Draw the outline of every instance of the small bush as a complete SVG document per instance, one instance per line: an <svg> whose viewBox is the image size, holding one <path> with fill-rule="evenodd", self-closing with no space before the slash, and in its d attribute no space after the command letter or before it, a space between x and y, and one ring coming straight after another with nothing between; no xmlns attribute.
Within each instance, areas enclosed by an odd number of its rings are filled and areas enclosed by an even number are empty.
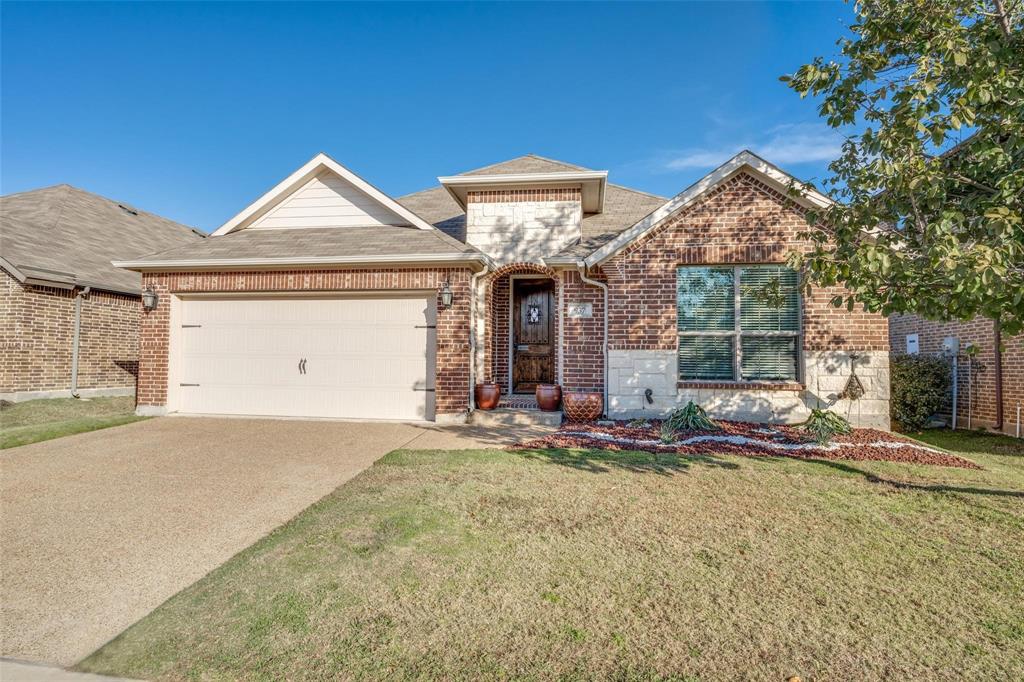
<svg viewBox="0 0 1024 682"><path fill-rule="evenodd" d="M835 435L848 434L852 430L849 422L839 414L827 410L815 408L811 412L809 418L801 425L803 430L809 433L819 445L828 445Z"/></svg>
<svg viewBox="0 0 1024 682"><path fill-rule="evenodd" d="M890 371L891 386L890 401L891 418L898 426L899 430L908 431L920 431L931 417L945 404L951 381L951 369L947 359L940 357L917 355L897 355L891 360Z"/></svg>
<svg viewBox="0 0 1024 682"><path fill-rule="evenodd" d="M691 400L685 406L672 412L662 424L661 433L662 442L672 442L678 432L695 431L719 431L718 425L708 417L705 410Z"/></svg>

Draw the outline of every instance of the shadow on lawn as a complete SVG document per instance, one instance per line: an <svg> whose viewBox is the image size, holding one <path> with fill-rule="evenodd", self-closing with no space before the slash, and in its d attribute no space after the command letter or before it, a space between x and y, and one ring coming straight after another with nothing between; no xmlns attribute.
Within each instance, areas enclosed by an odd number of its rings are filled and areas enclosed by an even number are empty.
<svg viewBox="0 0 1024 682"><path fill-rule="evenodd" d="M884 478L843 462L831 460L813 459L808 461L844 472L861 476L870 483L886 485L903 490L913 490L927 492L944 492L1018 498L1024 498L1024 491L1004 490L985 488L954 486L942 484L921 484Z"/></svg>
<svg viewBox="0 0 1024 682"><path fill-rule="evenodd" d="M678 455L674 453L653 453L633 451L619 451L595 449L582 450L558 448L530 450L516 450L515 453L527 459L532 459L592 473L607 473L613 470L622 470L637 473L651 473L661 475L671 475L685 472L692 466L696 465L729 469L740 469L739 465L708 455Z"/></svg>

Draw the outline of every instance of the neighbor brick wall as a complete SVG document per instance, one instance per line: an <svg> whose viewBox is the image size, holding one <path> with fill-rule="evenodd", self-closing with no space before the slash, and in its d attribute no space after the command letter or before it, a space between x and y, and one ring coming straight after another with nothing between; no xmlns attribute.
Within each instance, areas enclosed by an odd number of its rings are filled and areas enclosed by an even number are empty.
<svg viewBox="0 0 1024 682"><path fill-rule="evenodd" d="M388 268L383 269L311 270L252 272L176 273L151 273L144 275L144 286L150 286L158 293L160 300L157 308L144 314L142 319L138 398L139 405L162 406L166 404L169 334L170 294L237 292L350 292L367 291L438 290L445 281L449 282L454 294L454 303L451 309L444 309L438 304L437 327L436 414L454 414L468 409L469 371L469 285L470 271L465 268Z"/></svg>
<svg viewBox="0 0 1024 682"><path fill-rule="evenodd" d="M978 318L968 321L936 322L914 315L892 315L890 319L890 338L893 353L904 353L906 349L906 335L915 333L919 335L919 353L929 355L941 354L942 340L950 336L959 338L961 350L958 363L958 426L967 427L969 407L972 427L993 427L996 417L994 351L994 332L992 320ZM1017 404L1024 406L1024 334L1013 337L1003 334L1002 374L1003 382L1003 430L1008 433L1015 433ZM964 351L969 342L978 347L978 354L969 362ZM946 415L951 413L950 405L946 405Z"/></svg>
<svg viewBox="0 0 1024 682"><path fill-rule="evenodd" d="M756 263L784 263L791 249L809 248L809 243L799 240L798 233L807 229L805 212L781 194L748 174L741 173L666 220L604 264L602 269L609 283L610 314L609 344L611 349L632 350L674 350L677 345L676 316L676 270L678 266ZM822 288L804 300L804 350L888 350L888 329L885 317L858 309L852 312L831 307L828 302L841 288Z"/></svg>
<svg viewBox="0 0 1024 682"><path fill-rule="evenodd" d="M75 296L78 291L23 285L3 270L0 294L0 394L70 390ZM78 385L80 389L130 389L134 387L138 352L138 328L141 304L138 297L93 290L82 302Z"/></svg>

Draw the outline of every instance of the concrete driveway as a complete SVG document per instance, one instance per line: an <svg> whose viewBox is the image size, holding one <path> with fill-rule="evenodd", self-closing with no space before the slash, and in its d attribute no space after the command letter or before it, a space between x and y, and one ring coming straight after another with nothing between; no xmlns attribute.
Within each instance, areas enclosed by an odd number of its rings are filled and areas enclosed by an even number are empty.
<svg viewBox="0 0 1024 682"><path fill-rule="evenodd" d="M457 447L459 434L410 424L196 418L161 418L8 450L0 454L0 656L67 665L80 660L172 596L373 463L380 456L418 440L417 447Z"/></svg>

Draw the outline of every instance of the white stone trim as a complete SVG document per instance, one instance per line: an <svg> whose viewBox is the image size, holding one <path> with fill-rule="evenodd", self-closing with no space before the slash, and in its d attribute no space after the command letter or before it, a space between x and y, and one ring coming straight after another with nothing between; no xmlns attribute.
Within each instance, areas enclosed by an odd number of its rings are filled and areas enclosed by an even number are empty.
<svg viewBox="0 0 1024 682"><path fill-rule="evenodd" d="M59 390L35 391L19 391L0 393L0 399L11 402L21 402L30 400L47 399L72 398L71 389L57 389ZM135 389L131 387L112 387L108 388L101 388L79 389L78 393L81 398L108 397L129 396L135 395Z"/></svg>

